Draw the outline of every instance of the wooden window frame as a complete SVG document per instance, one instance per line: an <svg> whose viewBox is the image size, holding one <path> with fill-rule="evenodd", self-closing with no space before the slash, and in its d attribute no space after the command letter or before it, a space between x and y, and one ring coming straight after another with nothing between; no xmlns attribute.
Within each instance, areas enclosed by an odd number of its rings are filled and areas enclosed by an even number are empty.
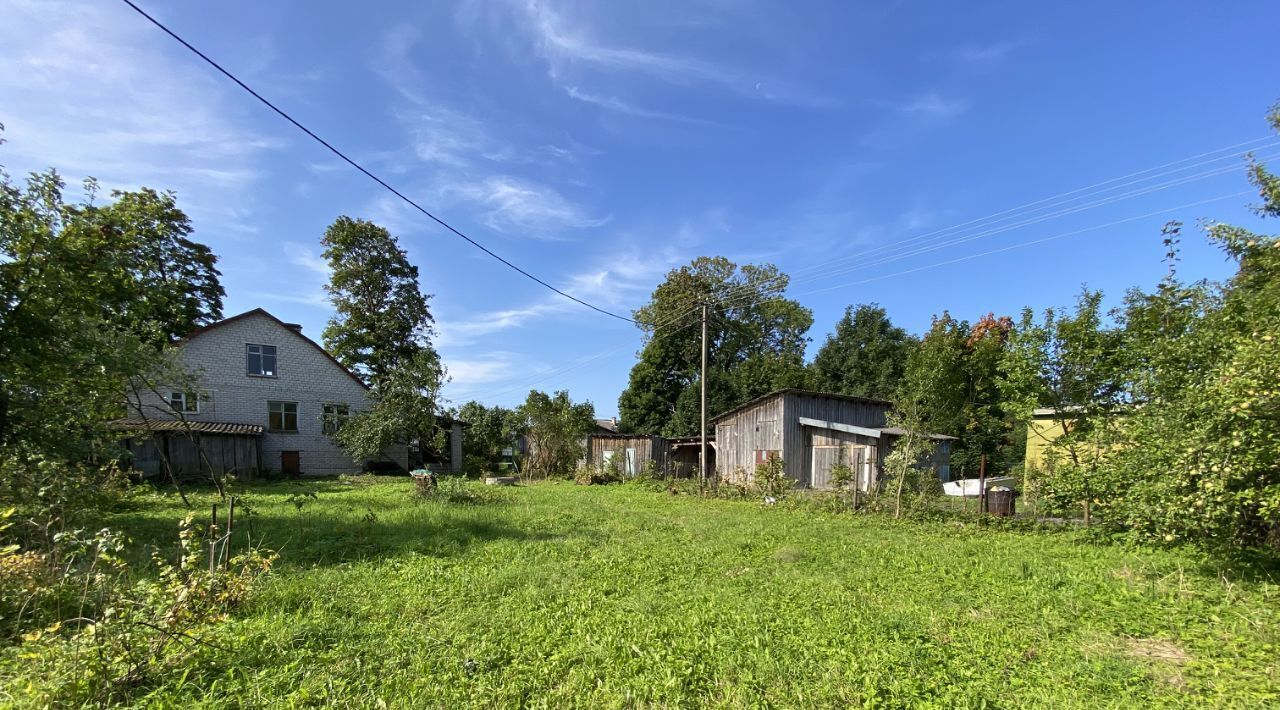
<svg viewBox="0 0 1280 710"><path fill-rule="evenodd" d="M205 397L199 393L193 392L175 391L171 391L168 400L168 405L173 412L181 414L199 414L201 409L200 404Z"/></svg>
<svg viewBox="0 0 1280 710"><path fill-rule="evenodd" d="M273 378L278 377L279 371L278 347L273 345L254 343L246 343L245 349L246 357L246 375L250 377L258 377ZM252 367L252 363L255 356L258 360L257 372ZM272 367L268 370L266 362L269 356Z"/></svg>
<svg viewBox="0 0 1280 710"><path fill-rule="evenodd" d="M298 427L300 410L298 402L272 400L267 402L268 416L267 431L273 433L299 433ZM273 416L278 413L280 427L274 426ZM290 417L292 418L293 427L289 429Z"/></svg>
<svg viewBox="0 0 1280 710"><path fill-rule="evenodd" d="M350 416L350 406L346 403L330 402L322 404L322 433L332 436L336 434Z"/></svg>

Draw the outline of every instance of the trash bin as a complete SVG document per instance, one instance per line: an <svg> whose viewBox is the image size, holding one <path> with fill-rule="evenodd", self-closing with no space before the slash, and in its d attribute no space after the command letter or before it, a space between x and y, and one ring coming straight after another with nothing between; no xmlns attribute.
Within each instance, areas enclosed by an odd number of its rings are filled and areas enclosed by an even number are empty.
<svg viewBox="0 0 1280 710"><path fill-rule="evenodd" d="M986 494L986 506L988 514L1000 517L1013 517L1015 510L1014 498L1016 493L1009 487L997 486L988 490Z"/></svg>

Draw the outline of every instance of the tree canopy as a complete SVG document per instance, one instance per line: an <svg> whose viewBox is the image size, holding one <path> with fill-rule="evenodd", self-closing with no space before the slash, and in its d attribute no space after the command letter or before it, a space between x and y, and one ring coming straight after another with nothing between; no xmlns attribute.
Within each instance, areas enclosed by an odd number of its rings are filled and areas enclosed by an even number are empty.
<svg viewBox="0 0 1280 710"><path fill-rule="evenodd" d="M809 310L783 296L788 280L774 265L738 265L723 257L699 257L689 264L670 271L646 304L633 314L645 334L645 344L619 402L622 429L633 432L656 433L672 436L696 434L699 424L699 376L701 364L701 304L708 303L708 409L711 416L774 388L805 385L808 378L804 365L804 352L813 316Z"/></svg>
<svg viewBox="0 0 1280 710"><path fill-rule="evenodd" d="M892 324L884 308L873 303L847 307L843 316L817 353L812 364L815 385L822 390L849 395L885 399L891 398L894 394L915 341L905 330Z"/></svg>
<svg viewBox="0 0 1280 710"><path fill-rule="evenodd" d="M323 332L325 348L340 362L359 375L371 388L371 407L352 416L337 433L337 441L358 460L374 458L393 443L417 443L421 446L434 445L439 433L436 428L439 391L446 379L446 370L430 341L434 322L428 307L429 297L421 292L417 267L411 264L395 238L384 228L368 221L342 216L326 229L321 242L332 274L326 288L336 311Z"/></svg>
<svg viewBox="0 0 1280 710"><path fill-rule="evenodd" d="M397 369L414 361L421 352L430 350L434 321L428 307L429 297L420 291L418 268L410 263L406 254L387 230L369 221L342 216L326 229L321 242L331 273L326 289L336 311L323 332L324 346L337 360L362 377L375 389Z"/></svg>
<svg viewBox="0 0 1280 710"><path fill-rule="evenodd" d="M33 174L21 186L0 170L0 446L9 454L21 451L51 458L78 459L106 443L102 425L123 413L122 401L126 380L158 366L163 348L196 328L221 318L223 292L214 256L208 247L189 239L191 225L172 194L146 189L112 192L110 202L98 204L96 181L87 180L85 200L71 204L64 199L65 184L55 170Z"/></svg>

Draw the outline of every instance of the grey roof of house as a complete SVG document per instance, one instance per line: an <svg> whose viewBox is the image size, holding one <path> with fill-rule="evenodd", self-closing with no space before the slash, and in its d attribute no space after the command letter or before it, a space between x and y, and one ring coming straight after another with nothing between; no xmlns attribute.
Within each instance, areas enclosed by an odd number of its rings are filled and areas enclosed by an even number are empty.
<svg viewBox="0 0 1280 710"><path fill-rule="evenodd" d="M109 422L108 427L114 431L159 432L177 432L184 433L188 431L201 434L251 436L263 435L264 430L263 425L223 422L201 421L168 419L145 421L138 419L121 419Z"/></svg>

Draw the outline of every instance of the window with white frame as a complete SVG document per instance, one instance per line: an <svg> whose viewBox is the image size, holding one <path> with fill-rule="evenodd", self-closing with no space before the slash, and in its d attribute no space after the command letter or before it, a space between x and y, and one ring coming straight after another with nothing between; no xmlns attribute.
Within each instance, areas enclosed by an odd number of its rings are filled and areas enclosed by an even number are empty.
<svg viewBox="0 0 1280 710"><path fill-rule="evenodd" d="M246 371L249 376L272 377L277 376L277 347L273 345L253 344L246 344Z"/></svg>
<svg viewBox="0 0 1280 710"><path fill-rule="evenodd" d="M172 391L169 396L169 405L174 412L189 414L199 413L200 409L200 402L203 398L199 393L179 391Z"/></svg>
<svg viewBox="0 0 1280 710"><path fill-rule="evenodd" d="M268 431L280 433L296 433L298 429L298 402L268 401Z"/></svg>
<svg viewBox="0 0 1280 710"><path fill-rule="evenodd" d="M327 403L322 406L322 429L324 434L331 435L336 434L349 416L350 412L349 405L338 403Z"/></svg>

